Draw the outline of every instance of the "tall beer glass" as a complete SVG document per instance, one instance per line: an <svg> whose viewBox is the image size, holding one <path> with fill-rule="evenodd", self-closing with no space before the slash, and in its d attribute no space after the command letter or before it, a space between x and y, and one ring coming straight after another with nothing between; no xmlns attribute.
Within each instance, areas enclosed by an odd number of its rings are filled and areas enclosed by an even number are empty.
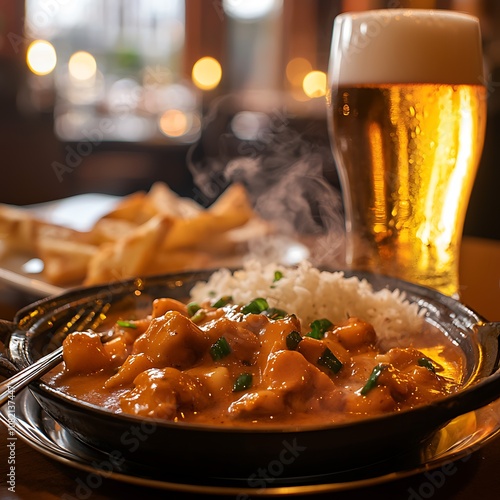
<svg viewBox="0 0 500 500"><path fill-rule="evenodd" d="M387 9L383 10L341 14L335 19L329 70L328 112L332 147L339 174L346 212L347 264L354 269L367 270L394 276L428 286L449 295L455 295L459 292L458 273L459 250L465 215L482 149L486 117L486 90L484 84L479 20L472 16L440 10Z"/></svg>

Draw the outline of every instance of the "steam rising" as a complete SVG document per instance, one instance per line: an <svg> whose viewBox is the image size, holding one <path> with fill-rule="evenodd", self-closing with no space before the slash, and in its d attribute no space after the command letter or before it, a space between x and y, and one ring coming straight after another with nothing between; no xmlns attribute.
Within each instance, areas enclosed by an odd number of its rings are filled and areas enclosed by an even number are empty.
<svg viewBox="0 0 500 500"><path fill-rule="evenodd" d="M223 179L225 186L221 186L221 192L229 183L240 182L247 188L254 207L258 214L276 227L276 235L254 240L250 248L251 256L265 262L280 260L296 261L306 257L316 266L323 265L338 268L344 267L344 219L340 192L325 177L325 163L330 156L329 149L313 144L288 127L282 127L277 131L267 130L265 134L260 134L260 142L238 142L234 154L228 158L222 160L220 156L211 160L205 160L203 166L191 162L189 166L195 183L205 195L213 194L213 181ZM297 241L307 246L310 255L296 253ZM226 134L221 138L225 144L236 144L232 135Z"/></svg>

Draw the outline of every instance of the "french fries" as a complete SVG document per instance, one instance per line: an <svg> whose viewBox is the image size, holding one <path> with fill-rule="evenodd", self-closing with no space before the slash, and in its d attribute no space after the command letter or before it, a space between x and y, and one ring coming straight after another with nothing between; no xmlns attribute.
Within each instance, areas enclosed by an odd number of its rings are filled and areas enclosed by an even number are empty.
<svg viewBox="0 0 500 500"><path fill-rule="evenodd" d="M39 238L37 241L37 254L44 263L44 277L49 283L59 285L82 282L87 276L89 264L94 257L98 252L97 246L70 240Z"/></svg>
<svg viewBox="0 0 500 500"><path fill-rule="evenodd" d="M88 267L88 273L83 284L94 284L123 278L136 276L147 272L149 262L164 238L174 223L172 219L158 213L146 222L114 242L105 244L90 260Z"/></svg>
<svg viewBox="0 0 500 500"><path fill-rule="evenodd" d="M233 184L207 210L191 199L180 197L165 184L159 182L154 184L148 192L136 192L122 199L115 208L97 221L89 232L80 232L39 220L26 210L0 204L0 241L4 253L23 252L40 258L44 263L43 277L48 283L63 286L99 284L131 277L212 267L228 262L245 253L247 241L271 232L270 225L258 218L251 205L243 185Z"/></svg>
<svg viewBox="0 0 500 500"><path fill-rule="evenodd" d="M18 251L23 252L32 250L38 229L44 224L36 220L26 211L4 205L0 207L0 240L2 243L2 254Z"/></svg>

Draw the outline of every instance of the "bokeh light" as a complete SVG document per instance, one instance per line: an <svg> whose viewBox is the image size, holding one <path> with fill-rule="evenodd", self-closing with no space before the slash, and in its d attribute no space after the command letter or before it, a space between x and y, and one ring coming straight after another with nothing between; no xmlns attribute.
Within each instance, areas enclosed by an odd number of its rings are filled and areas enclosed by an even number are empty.
<svg viewBox="0 0 500 500"><path fill-rule="evenodd" d="M162 133L169 137L180 137L186 134L189 129L189 123L188 116L183 111L176 109L169 109L162 114L159 119L159 126Z"/></svg>
<svg viewBox="0 0 500 500"><path fill-rule="evenodd" d="M312 71L312 67L310 62L306 59L301 57L296 57L289 61L286 67L286 75L288 80L292 85L297 87L301 87L304 79L307 74Z"/></svg>
<svg viewBox="0 0 500 500"><path fill-rule="evenodd" d="M282 0L223 0L223 9L226 14L236 19L243 21L253 21L267 16L278 10L282 5Z"/></svg>
<svg viewBox="0 0 500 500"><path fill-rule="evenodd" d="M311 71L304 77L303 84L303 90L306 95L311 98L321 97L326 95L327 81L327 77L325 72L319 71Z"/></svg>
<svg viewBox="0 0 500 500"><path fill-rule="evenodd" d="M53 71L57 63L57 57L55 49L50 42L43 40L35 40L29 45L26 58L29 69L36 75L47 75Z"/></svg>
<svg viewBox="0 0 500 500"><path fill-rule="evenodd" d="M95 77L97 69L97 64L95 58L89 53L85 51L78 51L73 54L70 58L68 64L68 69L71 77L76 80L81 81L85 81L93 79Z"/></svg>
<svg viewBox="0 0 500 500"><path fill-rule="evenodd" d="M194 64L192 71L192 79L194 84L199 88L203 90L210 90L215 88L220 83L222 76L222 69L220 63L215 59L211 57L203 57Z"/></svg>

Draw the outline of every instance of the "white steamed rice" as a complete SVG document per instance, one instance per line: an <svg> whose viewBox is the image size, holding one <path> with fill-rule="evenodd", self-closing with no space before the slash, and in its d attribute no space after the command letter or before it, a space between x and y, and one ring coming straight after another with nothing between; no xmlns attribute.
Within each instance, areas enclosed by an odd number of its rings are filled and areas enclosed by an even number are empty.
<svg viewBox="0 0 500 500"><path fill-rule="evenodd" d="M210 297L218 298L225 295L231 295L234 303L245 304L258 297L266 298L270 307L275 307L297 315L303 325L308 325L316 319L327 318L335 324L349 317L357 317L372 324L380 340L392 341L418 334L422 327L425 310L406 300L404 292L397 290L392 291L385 289L375 292L369 283L356 277L346 278L342 272L328 272L319 270L306 261L293 268L277 264L267 264L263 265L256 261L250 261L245 264L243 268L232 273L227 269L222 269L214 273L207 282L198 282L191 291L191 300L201 302ZM274 283L274 274L278 269L284 276Z"/></svg>

